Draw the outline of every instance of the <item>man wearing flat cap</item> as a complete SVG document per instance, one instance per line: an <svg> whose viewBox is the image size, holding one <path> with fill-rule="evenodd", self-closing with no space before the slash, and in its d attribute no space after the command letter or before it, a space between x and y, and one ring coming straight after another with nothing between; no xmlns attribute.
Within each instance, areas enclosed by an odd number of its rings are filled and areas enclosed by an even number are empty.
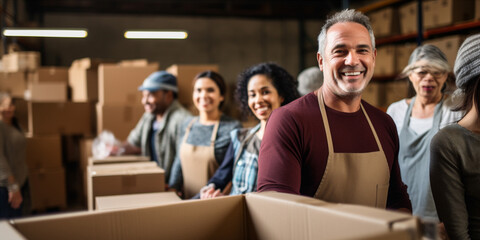
<svg viewBox="0 0 480 240"><path fill-rule="evenodd" d="M123 154L141 154L146 156L150 156L152 161L157 162L158 166L165 170L165 180L169 179L170 172L173 161L176 154L177 132L178 127L186 117L191 115L177 100L177 96L178 90L176 77L165 71L157 71L148 76L143 83L138 89L143 92L141 101L144 106L145 112L135 127L130 133L124 146L124 150Z"/></svg>

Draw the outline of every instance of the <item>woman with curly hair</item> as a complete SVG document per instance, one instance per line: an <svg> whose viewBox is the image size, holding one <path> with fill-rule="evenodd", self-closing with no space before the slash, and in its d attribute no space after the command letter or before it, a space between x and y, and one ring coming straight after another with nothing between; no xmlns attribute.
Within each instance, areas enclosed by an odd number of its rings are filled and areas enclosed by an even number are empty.
<svg viewBox="0 0 480 240"><path fill-rule="evenodd" d="M297 81L283 68L273 63L261 63L247 69L239 75L236 92L236 96L241 108L244 113L252 114L261 122L253 128L235 129L230 133L231 141L224 160L215 174L209 181L207 186L203 187L199 195L203 199L216 197L225 194L223 191L231 181L232 185L230 195L237 195L256 191L258 163L258 156L262 139L267 121L273 111L281 106L289 103L299 97L297 89Z"/></svg>

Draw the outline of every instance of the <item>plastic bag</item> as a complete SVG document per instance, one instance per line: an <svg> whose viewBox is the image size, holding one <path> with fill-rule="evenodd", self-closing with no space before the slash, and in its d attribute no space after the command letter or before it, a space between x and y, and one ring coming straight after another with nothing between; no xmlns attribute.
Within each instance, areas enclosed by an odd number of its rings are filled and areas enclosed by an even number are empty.
<svg viewBox="0 0 480 240"><path fill-rule="evenodd" d="M121 142L117 140L112 132L104 130L95 138L92 144L92 153L94 158L101 159L105 158L111 155L114 153L113 155L120 155L124 152L124 148L122 146Z"/></svg>

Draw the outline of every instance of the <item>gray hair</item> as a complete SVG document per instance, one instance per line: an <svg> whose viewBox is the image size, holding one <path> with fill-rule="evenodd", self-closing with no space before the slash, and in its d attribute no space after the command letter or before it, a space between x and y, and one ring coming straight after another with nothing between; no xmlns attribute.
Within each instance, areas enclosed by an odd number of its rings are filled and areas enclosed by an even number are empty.
<svg viewBox="0 0 480 240"><path fill-rule="evenodd" d="M448 72L450 71L450 67L447 59L445 54L437 47L433 45L428 44L419 46L414 50L410 56L407 66L403 69L402 74L407 76L414 68L417 61L423 60L427 60L431 66L438 68L441 70Z"/></svg>
<svg viewBox="0 0 480 240"><path fill-rule="evenodd" d="M301 72L298 76L298 91L302 96L314 91L322 86L323 82L323 74L321 70L317 66L313 66L306 69Z"/></svg>
<svg viewBox="0 0 480 240"><path fill-rule="evenodd" d="M355 9L345 9L344 11L338 12L326 20L326 23L324 24L320 33L318 36L318 53L320 53L322 57L324 56L326 36L328 29L332 26L337 23L346 22L352 22L360 24L364 26L368 30L371 40L372 48L375 49L375 39L372 26L371 28L370 21L368 17L362 13L354 10Z"/></svg>

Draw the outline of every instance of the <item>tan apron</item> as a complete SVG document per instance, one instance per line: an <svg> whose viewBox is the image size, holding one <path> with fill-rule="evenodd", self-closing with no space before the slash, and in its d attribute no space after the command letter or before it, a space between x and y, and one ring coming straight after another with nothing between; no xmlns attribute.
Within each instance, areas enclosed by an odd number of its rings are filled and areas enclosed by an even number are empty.
<svg viewBox="0 0 480 240"><path fill-rule="evenodd" d="M361 108L368 122L377 143L379 151L363 153L335 153L334 151L330 129L323 99L322 91L318 91L318 100L326 134L329 152L325 171L323 177L314 197L323 200L331 202L356 204L381 208L385 208L387 199L390 175L388 163L379 139L367 113L361 103Z"/></svg>
<svg viewBox="0 0 480 240"><path fill-rule="evenodd" d="M182 169L185 199L188 199L196 195L202 187L206 185L208 181L213 175L218 168L218 164L215 158L214 144L219 126L219 122L216 123L212 132L210 146L198 146L187 143L187 139L189 135L193 123L199 119L195 117L189 124L186 130L180 149L180 157Z"/></svg>

